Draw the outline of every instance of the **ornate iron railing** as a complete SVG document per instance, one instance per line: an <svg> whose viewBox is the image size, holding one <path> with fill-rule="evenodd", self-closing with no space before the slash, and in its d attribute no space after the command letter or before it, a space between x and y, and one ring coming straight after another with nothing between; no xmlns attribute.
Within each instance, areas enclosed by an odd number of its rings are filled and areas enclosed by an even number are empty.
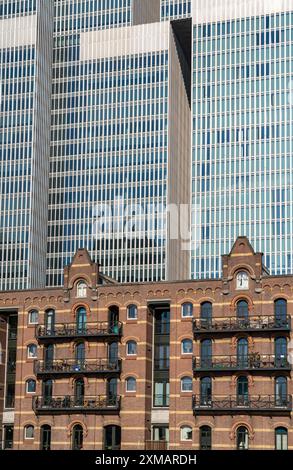
<svg viewBox="0 0 293 470"><path fill-rule="evenodd" d="M232 333L242 331L260 332L271 331L291 331L291 318L288 314L284 318L280 318L273 316L254 315L247 318L232 317L220 318L214 318L209 320L199 319L193 319L193 328L194 334L207 333Z"/></svg>
<svg viewBox="0 0 293 470"><path fill-rule="evenodd" d="M291 370L291 366L288 360L287 356L263 355L256 353L251 353L246 356L216 356L194 357L193 360L193 370L198 372L201 371L209 371L220 372L226 370L248 370L252 371L271 370Z"/></svg>
<svg viewBox="0 0 293 470"><path fill-rule="evenodd" d="M121 359L113 360L107 359L87 359L83 360L67 359L57 359L50 361L34 361L34 371L36 375L60 375L83 374L106 374L121 373Z"/></svg>
<svg viewBox="0 0 293 470"><path fill-rule="evenodd" d="M281 412L285 411L289 413L292 409L292 396L277 397L272 395L266 396L259 395L259 396L214 396L207 396L193 395L192 401L192 405L194 413L221 412L225 412L229 411L234 412L251 412L256 411Z"/></svg>
<svg viewBox="0 0 293 470"><path fill-rule="evenodd" d="M57 324L52 328L48 328L44 326L36 326L36 337L39 341L44 340L50 340L54 339L58 340L62 339L81 338L107 338L118 337L122 335L122 323L120 322L113 324L109 322L99 322L94 326L71 324Z"/></svg>
<svg viewBox="0 0 293 470"><path fill-rule="evenodd" d="M74 413L98 413L117 412L120 410L121 396L110 397L101 395L94 397L76 397L67 395L65 396L44 397L38 396L33 397L33 410L38 414L51 414Z"/></svg>

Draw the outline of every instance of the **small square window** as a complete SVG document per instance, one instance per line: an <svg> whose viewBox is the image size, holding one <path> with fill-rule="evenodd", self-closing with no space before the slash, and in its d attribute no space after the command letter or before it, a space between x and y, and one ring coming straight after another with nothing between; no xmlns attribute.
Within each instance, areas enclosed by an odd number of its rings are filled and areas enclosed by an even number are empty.
<svg viewBox="0 0 293 470"><path fill-rule="evenodd" d="M37 310L33 310L29 312L28 319L28 323L31 324L38 324L38 319L39 315Z"/></svg>
<svg viewBox="0 0 293 470"><path fill-rule="evenodd" d="M129 305L127 308L127 319L134 320L138 319L137 318L137 306L135 305Z"/></svg>

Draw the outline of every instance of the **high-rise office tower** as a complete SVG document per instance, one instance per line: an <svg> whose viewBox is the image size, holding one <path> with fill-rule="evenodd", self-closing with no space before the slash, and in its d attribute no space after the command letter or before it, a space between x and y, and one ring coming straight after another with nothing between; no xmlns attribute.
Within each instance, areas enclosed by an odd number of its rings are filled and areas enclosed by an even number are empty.
<svg viewBox="0 0 293 470"><path fill-rule="evenodd" d="M192 0L161 0L161 20L171 19L191 18Z"/></svg>
<svg viewBox="0 0 293 470"><path fill-rule="evenodd" d="M1 2L0 9L0 158L0 176L1 182L0 205L0 289L18 289L30 286L34 287L45 284L48 192L48 180L50 137L50 116L52 25L53 15L52 4L46 0L24 1L18 0Z"/></svg>
<svg viewBox="0 0 293 470"><path fill-rule="evenodd" d="M1 123L2 137L1 170L2 185L1 210L1 289L44 286L46 270L48 286L59 285L62 281L62 269L77 248L86 247L105 273L122 281L140 281L189 277L189 263L187 250L180 256L180 244L175 240L169 240L165 206L169 203L188 203L190 198L190 34L187 43L183 39L184 31L160 20L160 0L90 0L41 1L15 0L2 4L0 25L2 85ZM47 240L47 271L44 267Z"/></svg>
<svg viewBox="0 0 293 470"><path fill-rule="evenodd" d="M250 0L195 0L193 4L193 89L192 95L193 131L193 145L192 198L196 207L192 221L194 230L191 273L195 277L214 277L220 274L220 254L228 252L238 234L248 236L256 250L264 252L266 264L272 274L293 273L293 177L292 173L293 119L292 99L293 45L293 4L291 0L260 1Z"/></svg>
<svg viewBox="0 0 293 470"><path fill-rule="evenodd" d="M59 285L62 280L62 266L68 262L78 247L86 247L105 273L121 281L140 281L187 277L189 269L188 252L184 253L179 264L178 244L168 241L167 227L162 229L162 207L171 202L189 203L190 132L189 84L185 77L188 66L174 28L167 23L160 23L160 1L86 2L76 1L65 3L56 3L55 14L52 108L51 160L49 200L48 253L47 285ZM102 225L99 218L102 214L106 219ZM173 184L175 173L179 184Z"/></svg>

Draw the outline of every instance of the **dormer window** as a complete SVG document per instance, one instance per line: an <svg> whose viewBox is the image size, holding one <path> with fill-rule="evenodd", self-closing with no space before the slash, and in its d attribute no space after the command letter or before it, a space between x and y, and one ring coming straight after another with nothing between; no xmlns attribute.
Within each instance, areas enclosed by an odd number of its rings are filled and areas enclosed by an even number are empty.
<svg viewBox="0 0 293 470"><path fill-rule="evenodd" d="M77 297L80 298L85 298L87 295L87 285L84 280L82 280L77 283Z"/></svg>
<svg viewBox="0 0 293 470"><path fill-rule="evenodd" d="M242 271L240 272L238 272L236 278L236 288L239 290L245 290L249 289L249 277L247 273L248 272Z"/></svg>

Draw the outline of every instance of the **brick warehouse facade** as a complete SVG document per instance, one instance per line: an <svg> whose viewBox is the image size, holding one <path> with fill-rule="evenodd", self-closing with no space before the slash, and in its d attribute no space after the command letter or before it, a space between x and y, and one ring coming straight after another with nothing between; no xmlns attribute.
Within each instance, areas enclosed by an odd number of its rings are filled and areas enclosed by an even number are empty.
<svg viewBox="0 0 293 470"><path fill-rule="evenodd" d="M102 275L85 250L78 250L70 266L65 268L63 288L0 293L0 414L2 434L2 447L6 449L97 449L216 449L293 449L290 352L293 276L270 276L262 264L262 255L254 252L245 236L236 241L230 254L223 256L223 274L222 279L138 284L119 284Z"/></svg>

